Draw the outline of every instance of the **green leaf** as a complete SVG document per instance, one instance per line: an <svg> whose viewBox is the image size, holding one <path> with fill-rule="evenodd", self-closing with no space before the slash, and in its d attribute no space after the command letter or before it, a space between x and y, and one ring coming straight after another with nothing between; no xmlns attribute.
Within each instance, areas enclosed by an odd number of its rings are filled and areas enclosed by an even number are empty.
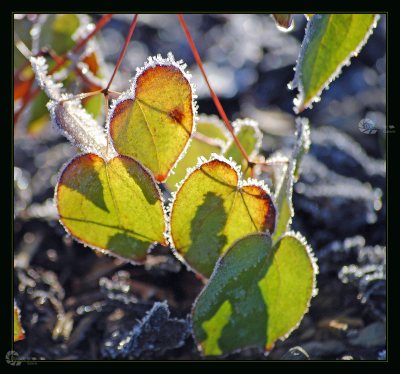
<svg viewBox="0 0 400 374"><path fill-rule="evenodd" d="M169 177L167 183L170 190L175 190L174 186L178 183L185 177L187 168L195 166L199 157L203 157L208 158L212 153L221 154L228 159L230 158L241 166L243 171L247 167L246 162L230 133L226 131L224 123L216 117L205 116L203 115L197 124L196 132L194 134L192 140L184 157L178 163L172 174ZM262 140L262 134L256 121L247 118L235 120L232 124L236 136L250 158L253 159L258 155ZM246 178L250 176L250 170L245 173Z"/></svg>
<svg viewBox="0 0 400 374"><path fill-rule="evenodd" d="M251 160L258 154L262 141L262 134L258 127L258 123L255 121L247 118L245 119L239 119L233 122L232 125L236 136L243 148ZM223 155L227 158L231 158L237 163L243 167L244 158L237 145L233 138L225 151Z"/></svg>
<svg viewBox="0 0 400 374"><path fill-rule="evenodd" d="M40 47L51 47L57 54L61 55L69 51L75 44L75 42L72 37L73 35L80 25L81 21L79 15L75 14L52 14L47 16L40 29L39 38L39 43Z"/></svg>
<svg viewBox="0 0 400 374"><path fill-rule="evenodd" d="M316 294L316 283L315 276L318 270L310 249L303 238L299 234L287 233L274 247L268 234L256 233L237 240L219 260L208 283L195 302L192 313L193 328L195 339L205 356L217 356L248 347L257 347L269 351L278 339L287 337L298 325L308 309L311 298Z"/></svg>
<svg viewBox="0 0 400 374"><path fill-rule="evenodd" d="M169 176L166 182L169 190L172 191L176 190L176 186L186 175L187 169L196 165L198 158L202 156L208 158L213 153L221 154L222 149L226 147L226 143L230 137L230 134L226 132L223 122L218 119L218 117L214 116L201 115L196 126L196 131L193 135L191 142L185 154L178 162L172 173Z"/></svg>
<svg viewBox="0 0 400 374"><path fill-rule="evenodd" d="M22 327L20 320L20 311L14 300L14 303L13 323L14 329L14 342L21 340L25 338L25 333Z"/></svg>
<svg viewBox="0 0 400 374"><path fill-rule="evenodd" d="M295 136L296 140L289 163L286 167L285 171L282 176L281 181L275 192L275 198L278 215L276 229L273 235L274 243L284 233L289 230L294 212L292 201L293 187L294 182L299 178L301 161L304 155L308 152L310 145L310 130L308 120L304 118L296 118L296 132Z"/></svg>
<svg viewBox="0 0 400 374"><path fill-rule="evenodd" d="M95 249L135 261L144 261L149 246L156 242L164 244L164 236L165 224L162 197L152 177L140 163L126 156L119 156L107 161L94 154L84 154L73 159L63 170L56 188L56 200L61 222L69 233L79 241Z"/></svg>
<svg viewBox="0 0 400 374"><path fill-rule="evenodd" d="M109 132L115 148L118 153L129 156L136 159L153 172L157 181L161 182L166 180L170 171L186 147L192 133L195 108L193 101L192 87L182 65L174 60L173 55L169 54L167 59L163 59L159 56L149 59L144 69L139 70L130 90L121 95L111 112L109 124Z"/></svg>
<svg viewBox="0 0 400 374"><path fill-rule="evenodd" d="M275 208L267 187L255 180L242 181L240 173L237 167L224 158L213 155L209 161L205 160L192 170L186 179L179 188L171 205L170 232L170 244L177 252L193 269L207 277L210 275L218 258L236 239L253 232L273 232L275 224Z"/></svg>
<svg viewBox="0 0 400 374"><path fill-rule="evenodd" d="M343 66L349 64L351 57L356 56L367 41L377 23L379 16L374 14L315 14L308 23L301 48L300 54L296 68L296 73L290 88L298 87L299 91L299 95L294 102L296 111L300 112L309 107L314 101L318 101L322 91L339 75Z"/></svg>
<svg viewBox="0 0 400 374"><path fill-rule="evenodd" d="M294 26L293 17L293 15L291 14L272 14L278 28L279 29L286 32L292 30Z"/></svg>

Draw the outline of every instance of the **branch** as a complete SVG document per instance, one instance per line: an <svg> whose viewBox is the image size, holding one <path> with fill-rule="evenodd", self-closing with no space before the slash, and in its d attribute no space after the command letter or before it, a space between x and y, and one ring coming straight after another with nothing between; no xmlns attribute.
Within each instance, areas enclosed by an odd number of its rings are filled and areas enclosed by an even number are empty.
<svg viewBox="0 0 400 374"><path fill-rule="evenodd" d="M134 30L135 29L138 17L137 13L134 17L129 30L128 34L125 39L124 45L121 51L115 67L112 75L105 89L105 92L108 92L109 89L120 66L120 65L125 54L129 43L133 34Z"/></svg>
<svg viewBox="0 0 400 374"><path fill-rule="evenodd" d="M209 89L212 98L216 107L226 126L228 130L231 134L240 151L250 167L251 167L255 164L250 161L246 152L238 139L234 133L234 130L228 119L226 114L221 104L219 99L212 88L210 84L204 69L203 64L196 46L185 21L182 14L177 14L178 17L191 49L195 59L199 67Z"/></svg>
<svg viewBox="0 0 400 374"><path fill-rule="evenodd" d="M55 72L65 65L65 64L69 59L71 51L73 53L77 52L110 21L112 17L112 14L107 14L102 16L100 20L96 23L95 28L84 38L80 41L68 52L62 56L60 56L54 67L50 70L49 75L53 74ZM33 91L29 90L22 100L22 104L20 108L14 115L14 127L17 122L20 116L29 102L40 92L40 88L36 87ZM35 77L31 77L28 84L32 85L34 81Z"/></svg>

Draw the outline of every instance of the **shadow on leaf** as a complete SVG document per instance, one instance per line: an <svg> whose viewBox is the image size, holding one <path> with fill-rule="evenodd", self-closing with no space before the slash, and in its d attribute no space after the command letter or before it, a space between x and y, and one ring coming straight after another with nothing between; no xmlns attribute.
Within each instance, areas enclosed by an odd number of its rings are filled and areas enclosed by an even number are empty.
<svg viewBox="0 0 400 374"><path fill-rule="evenodd" d="M214 193L208 192L204 198L204 202L199 206L191 223L191 231L190 235L192 244L185 256L189 263L196 263L196 269L205 274L210 274L214 266L220 255L221 249L227 244L227 237L221 233L226 224L227 216L223 204L223 199Z"/></svg>

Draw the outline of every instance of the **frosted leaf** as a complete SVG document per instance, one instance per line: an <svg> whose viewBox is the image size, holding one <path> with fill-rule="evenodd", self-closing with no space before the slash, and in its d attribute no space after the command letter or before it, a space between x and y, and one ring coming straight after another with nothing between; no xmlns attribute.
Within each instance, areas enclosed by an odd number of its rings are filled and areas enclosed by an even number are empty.
<svg viewBox="0 0 400 374"><path fill-rule="evenodd" d="M167 302L155 302L153 306L139 322L132 329L120 327L109 334L104 341L101 349L104 356L114 358L126 358L133 359L144 358L149 356L160 355L169 350L178 348L183 346L190 333L190 326L188 320L182 319L171 318Z"/></svg>
<svg viewBox="0 0 400 374"><path fill-rule="evenodd" d="M107 146L107 140L105 132L103 128L82 106L79 100L71 100L72 95L63 92L63 85L54 81L48 74L48 66L44 57L31 57L30 61L38 83L41 88L51 100L47 105L52 121L54 128L67 138L73 144L84 152L90 153L94 153L104 158L109 159L115 157L116 153L111 146ZM65 99L69 99L68 101L60 102Z"/></svg>
<svg viewBox="0 0 400 374"><path fill-rule="evenodd" d="M331 82L339 76L343 67L350 65L350 59L358 54L369 38L377 24L380 15L368 14L315 14L307 25L298 60L296 66L294 80L288 85L290 89L298 87L299 93L297 97L294 101L295 106L294 111L297 113L307 108L312 108L312 103L320 101L320 96L323 90L328 89Z"/></svg>
<svg viewBox="0 0 400 374"><path fill-rule="evenodd" d="M258 154L262 144L262 133L259 128L258 122L252 119L248 118L238 119L232 122L232 126L234 130L234 133L247 153L250 159L254 159ZM243 160L243 156L231 136L231 142L226 145L221 153L227 157L232 157L237 163Z"/></svg>
<svg viewBox="0 0 400 374"><path fill-rule="evenodd" d="M109 113L106 124L107 131L116 151L120 153L136 159L153 172L157 182L164 182L184 155L191 140L191 136L195 129L197 117L197 105L195 101L194 88L190 81L190 74L185 71L186 65L181 61L176 61L170 52L165 60L160 54L154 57L149 57L143 68L138 68L136 75L130 83L130 88L119 96L117 100L113 101Z"/></svg>
<svg viewBox="0 0 400 374"><path fill-rule="evenodd" d="M216 356L234 352L247 347L258 347L269 352L278 339L285 339L298 326L309 307L311 298L317 294L316 283L317 265L311 249L300 234L291 232L284 235L277 243L273 244L269 235L262 233L254 233L240 238L220 257L206 286L195 301L192 311L193 330L195 339L202 353L207 356Z"/></svg>
<svg viewBox="0 0 400 374"><path fill-rule="evenodd" d="M211 274L213 268L220 255L226 251L230 244L241 237L253 232L273 232L275 225L275 205L268 188L263 182L254 179L242 180L240 170L234 162L213 153L209 161L200 158L197 167L189 170L190 173L173 196L170 208L170 219L167 239L179 258L184 258L186 263L197 272L207 277Z"/></svg>

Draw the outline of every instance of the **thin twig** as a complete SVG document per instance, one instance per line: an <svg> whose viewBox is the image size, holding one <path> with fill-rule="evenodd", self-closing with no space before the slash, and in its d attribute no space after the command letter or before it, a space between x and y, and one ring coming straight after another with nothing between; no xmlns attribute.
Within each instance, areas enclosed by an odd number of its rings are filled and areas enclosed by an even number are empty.
<svg viewBox="0 0 400 374"><path fill-rule="evenodd" d="M216 146L217 147L222 148L222 141L218 139L216 139L210 138L198 132L194 132L196 133L193 133L193 138L194 138L199 141L212 146Z"/></svg>
<svg viewBox="0 0 400 374"><path fill-rule="evenodd" d="M61 100L60 103L63 103L69 101L78 99L80 100L84 99L88 97L94 96L102 93L102 90L96 90L98 91L93 91L85 93L81 93L65 99Z"/></svg>
<svg viewBox="0 0 400 374"><path fill-rule="evenodd" d="M250 161L248 156L246 152L234 133L234 129L230 123L219 99L212 88L210 84L205 71L203 65L202 61L196 46L185 21L182 14L177 14L178 17L191 49L195 59L205 80L210 92L212 98L216 107L226 126L228 130L231 134L240 151L250 167L253 167L254 163Z"/></svg>
<svg viewBox="0 0 400 374"><path fill-rule="evenodd" d="M28 60L32 54L31 52L24 42L21 40L16 32L14 32L14 35L15 45L19 52Z"/></svg>
<svg viewBox="0 0 400 374"><path fill-rule="evenodd" d="M126 38L122 49L119 56L118 60L116 64L112 75L105 89L105 92L109 92L108 91L110 87L119 68L127 49L129 43L133 34L134 30L135 29L138 17L138 13L137 15L136 13L131 24L128 34Z"/></svg>

